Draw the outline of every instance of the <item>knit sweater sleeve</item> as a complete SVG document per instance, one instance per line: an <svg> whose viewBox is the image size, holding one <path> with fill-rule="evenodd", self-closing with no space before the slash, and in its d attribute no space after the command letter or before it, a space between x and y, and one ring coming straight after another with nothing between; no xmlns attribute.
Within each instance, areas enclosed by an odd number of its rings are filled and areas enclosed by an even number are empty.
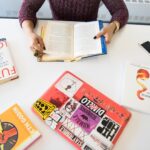
<svg viewBox="0 0 150 150"><path fill-rule="evenodd" d="M127 23L129 15L128 12L128 10L123 0L102 0L105 5L109 11L112 16L111 21L114 21L115 20L119 22L120 24L120 28L122 27Z"/></svg>
<svg viewBox="0 0 150 150"><path fill-rule="evenodd" d="M37 12L40 8L44 2L46 0L23 0L23 2L19 11L19 20L21 27L24 20L31 20L35 26L37 20L36 15Z"/></svg>

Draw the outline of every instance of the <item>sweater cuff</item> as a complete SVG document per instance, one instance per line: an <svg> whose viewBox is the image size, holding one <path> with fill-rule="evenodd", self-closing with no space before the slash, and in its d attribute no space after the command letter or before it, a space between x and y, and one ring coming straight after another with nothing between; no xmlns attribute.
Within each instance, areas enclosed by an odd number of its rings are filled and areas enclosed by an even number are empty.
<svg viewBox="0 0 150 150"><path fill-rule="evenodd" d="M121 13L115 15L112 17L110 22L117 21L118 21L120 25L120 29L126 24L127 24L128 19L129 15L127 10L125 14L124 12L124 15L120 15L123 13L119 12Z"/></svg>
<svg viewBox="0 0 150 150"><path fill-rule="evenodd" d="M22 23L26 20L28 20L32 21L32 22L35 28L37 20L38 19L27 17L22 17L24 18L19 18L19 22L21 27L22 27Z"/></svg>

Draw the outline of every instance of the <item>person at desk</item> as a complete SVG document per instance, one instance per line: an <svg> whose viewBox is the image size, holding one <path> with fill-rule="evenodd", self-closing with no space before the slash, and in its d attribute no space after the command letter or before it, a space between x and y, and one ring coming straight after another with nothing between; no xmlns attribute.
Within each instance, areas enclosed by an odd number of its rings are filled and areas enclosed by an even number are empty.
<svg viewBox="0 0 150 150"><path fill-rule="evenodd" d="M97 20L98 11L100 2L103 2L108 9L112 17L109 24L102 29L94 38L98 38L102 35L104 35L107 43L109 43L113 37L114 33L124 26L127 22L128 18L128 11L126 6L123 0L48 0L49 3L52 11L52 15L54 20L58 20L77 21L92 21ZM45 1L46 0L24 0L21 6L19 13L19 21L21 26L29 38L30 42L30 46L31 50L36 51L42 53L44 49L44 44L42 38L36 34L33 30L36 24L37 18L36 19L36 14Z"/></svg>

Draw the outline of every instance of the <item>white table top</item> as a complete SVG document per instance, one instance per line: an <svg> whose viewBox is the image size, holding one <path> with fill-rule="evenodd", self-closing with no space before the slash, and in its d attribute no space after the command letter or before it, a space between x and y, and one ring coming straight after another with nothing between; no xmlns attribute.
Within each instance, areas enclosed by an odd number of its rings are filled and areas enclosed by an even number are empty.
<svg viewBox="0 0 150 150"><path fill-rule="evenodd" d="M115 35L112 41L108 46L108 54L106 55L89 58L78 62L69 63L65 62L64 63L60 62L42 63L37 62L31 51L29 49L27 40L22 30L19 25L18 20L8 19L0 19L0 37L6 37L8 42L20 77L16 80L0 85L0 104L1 112L11 105L17 102L32 120L32 121L37 127L41 133L42 137L32 145L29 148L29 150L48 150L53 149L57 150L64 149L74 150L73 146L68 143L61 137L49 128L32 112L31 107L32 105L45 91L64 71L68 70L72 72L118 103L120 103L121 99L121 93L123 81L123 73L125 65L128 61L140 64L150 65L150 55L145 50L141 48L138 44L148 40L150 40L150 26L138 25L127 25L119 32ZM144 114L130 110L132 113L132 117L129 123L115 146L113 150L150 150L150 146L149 142L150 136L149 132L150 128L150 115Z"/></svg>

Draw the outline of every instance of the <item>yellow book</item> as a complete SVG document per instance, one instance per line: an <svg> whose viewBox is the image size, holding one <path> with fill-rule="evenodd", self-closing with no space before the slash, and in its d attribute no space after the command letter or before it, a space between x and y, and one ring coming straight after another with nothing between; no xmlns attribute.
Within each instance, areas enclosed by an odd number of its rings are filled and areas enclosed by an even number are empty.
<svg viewBox="0 0 150 150"><path fill-rule="evenodd" d="M15 104L9 108L4 112L1 114L0 115L0 150L22 150L26 148L30 145L37 139L40 137L40 134L36 127L33 125L31 121L27 116L17 104Z"/></svg>

